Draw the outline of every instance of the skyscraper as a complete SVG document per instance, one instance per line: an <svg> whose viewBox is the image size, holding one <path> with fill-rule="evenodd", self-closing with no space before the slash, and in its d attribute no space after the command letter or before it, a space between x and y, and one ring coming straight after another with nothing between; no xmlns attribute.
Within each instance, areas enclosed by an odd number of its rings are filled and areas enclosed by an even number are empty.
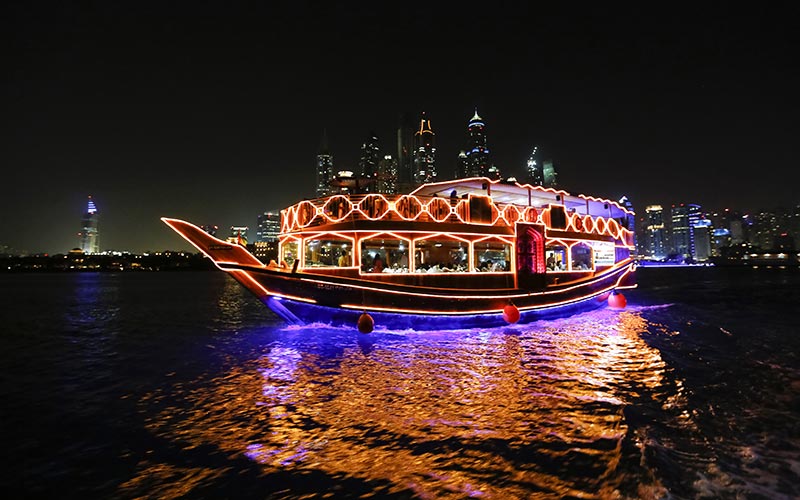
<svg viewBox="0 0 800 500"><path fill-rule="evenodd" d="M666 234L663 213L663 209L661 205L651 205L646 207L646 219L645 230L646 246L645 251L646 255L652 258L659 259L665 258L667 254L666 247Z"/></svg>
<svg viewBox="0 0 800 500"><path fill-rule="evenodd" d="M88 198L87 210L83 216L82 221L82 229L78 234L80 239L79 248L85 253L99 253L98 228L98 213L94 202L90 195Z"/></svg>
<svg viewBox="0 0 800 500"><path fill-rule="evenodd" d="M707 261L711 255L712 251L712 245L711 247L713 226L711 220L700 217L693 224L692 229L694 244L694 249L693 260L699 262Z"/></svg>
<svg viewBox="0 0 800 500"><path fill-rule="evenodd" d="M267 211L257 216L257 225L256 242L260 242L277 241L280 230L280 213L272 212Z"/></svg>
<svg viewBox="0 0 800 500"><path fill-rule="evenodd" d="M526 165L526 182L532 185L541 186L544 184L543 167L538 157L538 146L534 146L533 150L528 159Z"/></svg>
<svg viewBox="0 0 800 500"><path fill-rule="evenodd" d="M245 226L230 226L230 235L226 241L233 243L244 245L248 244L248 235L249 227Z"/></svg>
<svg viewBox="0 0 800 500"><path fill-rule="evenodd" d="M333 155L329 151L328 146L327 133L323 130L323 138L319 154L317 155L316 182L316 197L322 197L327 196L332 193L331 182L334 177Z"/></svg>
<svg viewBox="0 0 800 500"><path fill-rule="evenodd" d="M701 217L699 205L691 204L682 204L678 206L673 206L671 211L672 227L672 248L673 252L683 256L685 260L692 260L696 257L694 234L693 228L695 224Z"/></svg>
<svg viewBox="0 0 800 500"><path fill-rule="evenodd" d="M398 180L398 162L390 155L384 155L383 159L378 162L378 170L376 188L376 192L388 194L395 194L399 191L397 190Z"/></svg>
<svg viewBox="0 0 800 500"><path fill-rule="evenodd" d="M543 186L550 188L557 188L557 174L555 170L554 164L552 160L545 160L542 165L543 177Z"/></svg>
<svg viewBox="0 0 800 500"><path fill-rule="evenodd" d="M397 187L397 192L409 192L414 186L413 178L414 176L414 169L413 140L415 127L409 122L407 114L401 113L399 116L397 132L397 151L396 155L398 172Z"/></svg>
<svg viewBox="0 0 800 500"><path fill-rule="evenodd" d="M455 178L458 179L465 178L469 177L468 162L468 157L465 150L461 150L459 153L456 164L455 174Z"/></svg>
<svg viewBox="0 0 800 500"><path fill-rule="evenodd" d="M437 173L435 163L435 135L431 127L430 120L426 119L424 111L420 120L419 128L415 133L414 138L413 161L413 185L419 185L437 180Z"/></svg>
<svg viewBox="0 0 800 500"><path fill-rule="evenodd" d="M490 152L487 145L487 140L485 130L485 124L482 119L478 114L476 109L474 115L470 120L468 126L469 139L466 150L467 160L467 168L469 176L480 177L500 178L500 173L498 169L493 167L490 160Z"/></svg>
<svg viewBox="0 0 800 500"><path fill-rule="evenodd" d="M371 132L366 140L362 143L359 164L360 175L366 180L364 192L374 192L377 188L376 184L378 171L379 153L378 138L374 132Z"/></svg>

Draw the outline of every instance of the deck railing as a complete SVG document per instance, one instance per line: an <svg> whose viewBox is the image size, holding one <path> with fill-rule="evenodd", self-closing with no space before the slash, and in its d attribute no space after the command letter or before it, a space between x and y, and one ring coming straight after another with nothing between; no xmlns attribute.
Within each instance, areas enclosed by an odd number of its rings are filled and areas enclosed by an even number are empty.
<svg viewBox="0 0 800 500"><path fill-rule="evenodd" d="M471 224L513 226L518 222L540 223L553 230L549 206L539 207L495 203L490 197L475 196L464 198L427 197L412 195L367 194L363 195L336 195L329 197L302 201L281 211L281 233L294 232L326 224L364 220L442 223L447 222ZM614 219L600 216L582 215L575 212L566 212L566 225L557 229L606 235L632 246L633 233Z"/></svg>

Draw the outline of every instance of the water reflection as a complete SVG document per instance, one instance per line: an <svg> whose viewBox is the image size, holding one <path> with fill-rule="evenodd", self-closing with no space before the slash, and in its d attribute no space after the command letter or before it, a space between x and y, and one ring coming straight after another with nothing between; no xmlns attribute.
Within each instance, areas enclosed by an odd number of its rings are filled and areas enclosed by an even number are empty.
<svg viewBox="0 0 800 500"><path fill-rule="evenodd" d="M658 353L639 337L646 323L637 312L600 311L558 321L488 331L379 333L359 342L356 332L326 328L275 331L261 355L170 394L153 394L141 404L165 406L147 425L153 434L188 448L212 445L228 457L246 457L265 474L276 472L323 472L326 477L356 479L373 494L400 494L431 498L477 496L496 498L527 498L533 495L553 496L614 497L626 475L618 470L628 429L623 410L644 394L656 392L663 381L665 366ZM182 478L181 487L165 496L181 495L209 480L209 471L201 467ZM177 474L163 463L148 463L126 487L134 487L147 478Z"/></svg>

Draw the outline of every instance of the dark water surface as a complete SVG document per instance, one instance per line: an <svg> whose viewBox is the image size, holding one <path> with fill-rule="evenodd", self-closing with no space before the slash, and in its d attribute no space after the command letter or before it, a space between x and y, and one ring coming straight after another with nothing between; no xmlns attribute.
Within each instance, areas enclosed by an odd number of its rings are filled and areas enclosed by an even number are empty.
<svg viewBox="0 0 800 500"><path fill-rule="evenodd" d="M800 270L682 268L638 270L639 289L628 292L629 306L624 312L602 310L565 319L497 329L444 332L379 331L366 337L351 329L325 327L287 328L237 284L218 272L115 274L0 274L2 489L6 498L545 498L798 498L800 491L800 337L795 321L800 308Z"/></svg>

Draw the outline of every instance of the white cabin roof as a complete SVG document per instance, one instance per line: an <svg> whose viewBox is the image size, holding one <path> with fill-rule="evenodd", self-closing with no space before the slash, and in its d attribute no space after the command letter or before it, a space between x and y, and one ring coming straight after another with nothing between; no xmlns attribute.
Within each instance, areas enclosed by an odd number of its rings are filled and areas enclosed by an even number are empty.
<svg viewBox="0 0 800 500"><path fill-rule="evenodd" d="M573 209L578 213L615 218L634 213L615 201L582 195L572 195L563 190L499 180L493 180L483 177L476 177L425 184L410 193L419 196L436 196L449 198L454 190L457 197L465 195L489 196L497 203L525 206L543 207L551 204L556 205L562 204L569 210Z"/></svg>

